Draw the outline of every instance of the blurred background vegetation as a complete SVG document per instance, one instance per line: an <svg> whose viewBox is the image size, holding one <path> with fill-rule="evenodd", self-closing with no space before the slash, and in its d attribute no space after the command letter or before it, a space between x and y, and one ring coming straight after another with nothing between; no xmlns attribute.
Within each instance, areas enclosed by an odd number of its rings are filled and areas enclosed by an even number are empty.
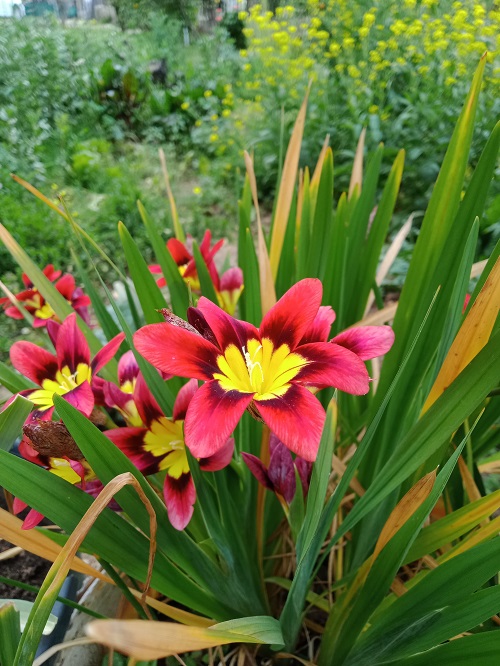
<svg viewBox="0 0 500 666"><path fill-rule="evenodd" d="M383 141L387 171L400 147L406 150L405 171L392 234L410 213L424 209L462 103L480 56L488 50L488 64L471 156L473 166L500 111L500 9L495 2L416 0L389 1L303 0L249 4L248 11L221 11L221 4L207 0L111 0L117 16L114 23L57 19L56 15L0 20L0 219L41 266L51 262L63 269L71 268L67 228L55 216L47 217L46 208L9 178L14 172L54 199L62 195L73 214L119 264L115 223L124 221L150 260L136 203L139 198L169 238L171 228L157 148L165 149L180 216L188 231L199 237L208 225L216 236L231 236L236 227L237 201L243 181L243 150L253 151L262 207L270 206L291 128L308 85L312 81L301 162L313 166L327 134L335 155L336 193L346 189L357 141L363 127L367 128L366 149L369 154ZM486 255L500 235L500 189L497 182L481 224L479 258ZM18 279L10 255L0 246L0 275L8 284ZM404 254L390 276L394 288L401 284L406 268ZM0 331L5 344L10 343L10 323ZM418 224L405 249L409 253L418 231Z"/></svg>

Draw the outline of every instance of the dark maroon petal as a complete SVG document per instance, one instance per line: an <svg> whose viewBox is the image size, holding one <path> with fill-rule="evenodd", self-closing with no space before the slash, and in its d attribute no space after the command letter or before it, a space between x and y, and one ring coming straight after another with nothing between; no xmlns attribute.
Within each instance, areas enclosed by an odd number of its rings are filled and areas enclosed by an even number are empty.
<svg viewBox="0 0 500 666"><path fill-rule="evenodd" d="M122 385L127 382L132 382L139 375L139 367L132 349L123 354L118 363L118 376L119 384Z"/></svg>
<svg viewBox="0 0 500 666"><path fill-rule="evenodd" d="M178 479L172 477L167 474L164 481L164 498L170 522L175 529L182 531L187 525L191 519L194 510L194 506L196 499L196 490L190 473L186 473L181 475Z"/></svg>
<svg viewBox="0 0 500 666"><path fill-rule="evenodd" d="M364 361L386 354L390 349L394 342L394 334L393 329L389 326L365 326L361 327L355 327L342 332L331 340L332 343L345 347L356 354Z"/></svg>
<svg viewBox="0 0 500 666"><path fill-rule="evenodd" d="M258 457L248 453L242 452L242 457L250 471L260 484L272 491L274 491L274 487L270 479L266 468Z"/></svg>
<svg viewBox="0 0 500 666"><path fill-rule="evenodd" d="M117 335L111 340L101 349L97 353L92 361L91 366L93 374L95 374L113 358L117 352L121 344L125 338L125 334L122 332Z"/></svg>
<svg viewBox="0 0 500 666"><path fill-rule="evenodd" d="M325 412L317 398L308 390L293 383L283 396L267 400L256 400L254 404L264 421L277 436L290 450L307 460L314 461L316 457L325 419Z"/></svg>
<svg viewBox="0 0 500 666"><path fill-rule="evenodd" d="M182 387L178 393L174 404L172 417L174 421L184 420L186 416L187 410L192 398L198 389L198 381L195 379L191 379Z"/></svg>
<svg viewBox="0 0 500 666"><path fill-rule="evenodd" d="M249 339L253 339L260 340L259 332L254 326L246 322L238 320L229 315L207 298L201 297L198 302L198 308L204 316L209 327L215 336L219 346L224 351L231 343L240 349L247 344Z"/></svg>
<svg viewBox="0 0 500 666"><path fill-rule="evenodd" d="M341 346L330 343L319 342L302 345L295 350L298 354L308 359L309 363L301 368L294 381L320 388L330 386L355 395L363 395L369 392L369 375L363 362L356 354Z"/></svg>
<svg viewBox="0 0 500 666"><path fill-rule="evenodd" d="M116 408L123 411L128 403L133 400L132 394L123 391L113 383L103 380L98 377L94 377L92 384L93 391L96 396L95 384L102 389L102 394L104 398L104 405L111 409Z"/></svg>
<svg viewBox="0 0 500 666"><path fill-rule="evenodd" d="M193 455L198 458L209 458L223 448L247 407L253 399L253 394L243 394L236 391L224 391L216 380L212 380L201 386L192 399L187 412L184 426L185 442Z"/></svg>
<svg viewBox="0 0 500 666"><path fill-rule="evenodd" d="M204 471L217 471L222 469L231 463L234 450L234 438L229 438L224 446L212 456L205 458L200 458L199 461L200 468Z"/></svg>
<svg viewBox="0 0 500 666"><path fill-rule="evenodd" d="M59 331L61 327L61 324L51 319L50 320L46 320L47 332L51 341L54 346L56 348Z"/></svg>
<svg viewBox="0 0 500 666"><path fill-rule="evenodd" d="M271 340L276 348L286 343L292 351L311 327L321 305L322 293L322 285L319 279L307 278L297 283L288 290L264 317L260 329L261 338L265 337Z"/></svg>
<svg viewBox="0 0 500 666"><path fill-rule="evenodd" d="M143 423L148 426L155 420L157 420L164 415L160 407L150 391L142 374L139 374L135 385L133 398L140 416Z"/></svg>
<svg viewBox="0 0 500 666"><path fill-rule="evenodd" d="M214 373L218 372L217 357L221 354L216 347L199 335L180 327L165 322L145 326L134 334L134 343L138 351L154 366L162 371L171 373L178 376L204 380L212 378Z"/></svg>
<svg viewBox="0 0 500 666"><path fill-rule="evenodd" d="M281 442L276 445L270 458L268 473L270 480L274 487L276 492L284 498L287 503L291 502L294 496L296 488L295 470L291 453L285 445Z"/></svg>
<svg viewBox="0 0 500 666"><path fill-rule="evenodd" d="M75 388L61 396L65 400L86 416L89 417L94 407L94 395L90 383L86 380Z"/></svg>
<svg viewBox="0 0 500 666"><path fill-rule="evenodd" d="M91 385L94 396L94 400L96 405L113 407L113 405L107 404L105 390L108 385L115 386L110 382L106 381L98 376L92 377Z"/></svg>
<svg viewBox="0 0 500 666"><path fill-rule="evenodd" d="M55 283L55 287L59 292L67 301L71 301L74 292L76 287L75 280L73 276L69 274L65 274Z"/></svg>
<svg viewBox="0 0 500 666"><path fill-rule="evenodd" d="M40 386L44 379L54 379L58 370L58 363L57 359L54 355L42 348L30 342L24 341L20 341L13 344L10 350L10 359L14 368L26 377Z"/></svg>
<svg viewBox="0 0 500 666"><path fill-rule="evenodd" d="M59 366L62 370L66 365L72 373L76 372L79 362L90 366L90 352L88 344L83 333L79 328L77 324L76 313L71 313L65 320L60 327L57 339L56 349Z"/></svg>
<svg viewBox="0 0 500 666"><path fill-rule="evenodd" d="M104 433L131 461L143 474L147 475L159 471L159 464L163 458L154 456L149 452L144 450L144 437L148 431L146 428L132 427L122 427L105 431Z"/></svg>
<svg viewBox="0 0 500 666"><path fill-rule="evenodd" d="M301 345L312 342L326 342L330 334L331 327L336 317L334 310L329 306L321 306L310 328L303 337L300 343Z"/></svg>
<svg viewBox="0 0 500 666"><path fill-rule="evenodd" d="M308 491L313 467L312 463L307 461L300 457L296 457L295 462L295 466L299 475L301 482L303 493L305 497Z"/></svg>
<svg viewBox="0 0 500 666"><path fill-rule="evenodd" d="M187 316L189 324L204 338L210 342L215 346L218 347L217 339L209 326L202 312L197 308L193 307L189 307L187 311Z"/></svg>

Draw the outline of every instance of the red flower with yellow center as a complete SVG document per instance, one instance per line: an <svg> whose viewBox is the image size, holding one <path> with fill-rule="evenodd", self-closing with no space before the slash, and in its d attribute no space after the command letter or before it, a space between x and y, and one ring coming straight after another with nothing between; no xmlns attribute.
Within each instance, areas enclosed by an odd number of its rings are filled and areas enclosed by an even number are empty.
<svg viewBox="0 0 500 666"><path fill-rule="evenodd" d="M331 308L321 309L322 285L318 279L305 279L292 287L265 316L259 329L248 323L234 319L206 298L201 298L197 307L188 310L189 327L167 314L167 322L143 327L134 336L135 346L147 360L162 371L205 381L194 396L187 411L185 423L185 442L195 457L210 457L223 446L246 409L265 422L276 435L289 449L308 461L315 460L325 418L324 408L310 390L331 386L352 394L366 394L369 389L369 377L360 353L350 350L352 340L326 342L331 320ZM393 335L389 327L380 327L380 336L373 331L374 327L367 327L366 341L376 352L369 358L386 352L392 344ZM363 348L363 333L355 335L359 348Z"/></svg>
<svg viewBox="0 0 500 666"><path fill-rule="evenodd" d="M53 265L49 264L42 270L46 277L53 282L55 287L59 292L71 305L84 321L89 322L88 307L90 303L90 298L84 294L82 289L76 286L74 277L68 273L61 277L61 271L56 271ZM59 321L51 306L34 286L28 276L23 273L22 279L26 289L15 296L18 302L34 317L33 326L37 328L46 326L48 320ZM23 319L24 315L16 306L11 304L9 298L0 298L0 305L3 305L6 316L16 319Z"/></svg>
<svg viewBox="0 0 500 666"><path fill-rule="evenodd" d="M181 530L185 528L192 516L196 499L196 490L192 479L184 441L183 429L186 412L191 401L198 388L196 380L191 380L179 391L174 406L172 418L166 418L148 388L140 373L135 383L133 398L143 425L139 427L121 427L104 432L145 475L166 471L163 489L165 502L170 521L176 529ZM234 447L233 439L228 439L216 455L199 460L201 470L216 471L228 465L231 459Z"/></svg>
<svg viewBox="0 0 500 666"><path fill-rule="evenodd" d="M91 362L88 344L76 321L76 314L70 314L61 325L49 320L47 329L56 351L56 355L28 341L21 341L13 344L10 351L10 358L14 368L37 384L41 388L22 391L21 394L30 399L37 407L37 416L49 420L54 409L53 398L55 394L59 395L88 417L91 413L95 402L92 387L92 383L96 374L115 354L124 338L124 334L120 333L102 348Z"/></svg>

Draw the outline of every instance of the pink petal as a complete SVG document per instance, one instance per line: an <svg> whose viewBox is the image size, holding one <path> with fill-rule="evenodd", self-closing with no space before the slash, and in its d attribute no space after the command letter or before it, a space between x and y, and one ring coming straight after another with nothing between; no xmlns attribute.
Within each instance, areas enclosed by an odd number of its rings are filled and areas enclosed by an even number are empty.
<svg viewBox="0 0 500 666"><path fill-rule="evenodd" d="M61 396L65 400L86 416L89 417L94 407L94 395L90 384L87 380L75 388Z"/></svg>
<svg viewBox="0 0 500 666"><path fill-rule="evenodd" d="M24 318L24 316L18 308L14 306L10 306L10 307L5 308L4 312L6 316L8 316L13 319L20 320Z"/></svg>
<svg viewBox="0 0 500 666"><path fill-rule="evenodd" d="M365 365L357 355L345 348L335 344L324 342L301 345L295 352L309 360L308 364L302 367L294 381L317 387L331 386L348 393L356 395L363 395L369 392L369 377Z"/></svg>
<svg viewBox="0 0 500 666"><path fill-rule="evenodd" d="M241 453L242 457L250 471L260 484L269 490L274 491L274 487L269 478L268 471L260 459L255 455L244 452Z"/></svg>
<svg viewBox="0 0 500 666"><path fill-rule="evenodd" d="M123 332L117 335L111 340L101 349L97 353L92 361L91 366L93 374L96 373L114 357L125 337Z"/></svg>
<svg viewBox="0 0 500 666"><path fill-rule="evenodd" d="M30 342L24 341L20 341L13 344L10 350L10 359L15 369L32 381L41 386L44 379L50 378L54 378L58 370L58 363L57 359L54 355L42 348Z"/></svg>
<svg viewBox="0 0 500 666"><path fill-rule="evenodd" d="M231 463L234 450L234 438L229 438L224 446L212 456L205 458L200 458L199 461L200 468L204 471L217 471L222 469Z"/></svg>
<svg viewBox="0 0 500 666"><path fill-rule="evenodd" d="M392 346L394 341L394 334L393 329L389 326L366 326L362 327L355 327L342 332L331 340L332 343L343 346L356 354L364 361L386 354Z"/></svg>
<svg viewBox="0 0 500 666"><path fill-rule="evenodd" d="M146 475L159 471L159 464L163 458L154 456L149 452L144 450L144 438L147 432L147 428L131 427L122 427L104 431L104 433L131 461L142 473Z"/></svg>
<svg viewBox="0 0 500 666"><path fill-rule="evenodd" d="M310 328L303 337L300 343L301 345L312 342L326 342L330 334L331 327L336 317L334 310L329 306L321 306Z"/></svg>
<svg viewBox="0 0 500 666"><path fill-rule="evenodd" d="M58 278L61 276L62 271L60 270L55 270L53 264L48 264L43 270L43 272L49 280L53 282Z"/></svg>
<svg viewBox="0 0 500 666"><path fill-rule="evenodd" d="M184 426L185 442L193 455L198 458L209 458L223 448L247 407L253 399L253 394L243 394L236 391L224 391L216 380L212 380L201 386L192 399L187 412Z"/></svg>
<svg viewBox="0 0 500 666"><path fill-rule="evenodd" d="M15 496L13 499L13 512L16 516L18 514L24 510L28 507L28 504L27 504Z"/></svg>
<svg viewBox="0 0 500 666"><path fill-rule="evenodd" d="M134 334L134 343L138 351L155 367L162 371L171 373L178 376L203 380L211 379L214 373L218 371L216 360L220 353L215 346L199 335L180 327L165 322L156 324L146 325Z"/></svg>
<svg viewBox="0 0 500 666"><path fill-rule="evenodd" d="M184 420L191 400L198 389L198 381L195 379L191 379L182 387L177 395L173 408L173 412L172 419L175 421Z"/></svg>
<svg viewBox="0 0 500 666"><path fill-rule="evenodd" d="M73 276L69 274L65 274L56 282L55 287L59 292L66 300L71 301L74 292L76 287L75 280Z"/></svg>
<svg viewBox="0 0 500 666"><path fill-rule="evenodd" d="M57 339L61 325L61 324L51 319L46 321L47 332L51 341L55 349L57 345Z"/></svg>
<svg viewBox="0 0 500 666"><path fill-rule="evenodd" d="M247 344L249 338L260 340L259 332L254 326L246 322L238 320L229 315L207 298L201 297L198 302L198 309L203 315L209 327L214 334L220 348L225 349L228 345L233 344L240 349Z"/></svg>
<svg viewBox="0 0 500 666"><path fill-rule="evenodd" d="M268 472L269 478L274 487L275 491L281 495L287 503L291 502L295 494L296 488L295 470L291 453L283 443L279 442L272 452L270 459Z"/></svg>
<svg viewBox="0 0 500 666"><path fill-rule="evenodd" d="M175 529L182 531L187 525L191 519L194 510L194 506L196 499L196 491L190 472L182 475L177 479L171 477L167 474L164 481L164 498L170 522Z"/></svg>
<svg viewBox="0 0 500 666"><path fill-rule="evenodd" d="M220 291L228 291L230 292L238 290L242 287L243 283L243 273L240 267L234 267L229 269L221 276L220 283Z"/></svg>
<svg viewBox="0 0 500 666"><path fill-rule="evenodd" d="M131 382L139 375L139 367L133 351L129 350L123 354L118 363L118 376L119 384L122 385L127 381Z"/></svg>
<svg viewBox="0 0 500 666"><path fill-rule="evenodd" d="M108 386L115 386L112 383L105 380L98 376L92 377L91 385L94 396L94 400L96 405L113 407L115 403L111 404L107 404L106 391Z"/></svg>
<svg viewBox="0 0 500 666"><path fill-rule="evenodd" d="M79 363L90 364L90 352L88 344L83 333L79 328L77 324L76 313L71 313L62 324L59 330L56 349L59 366L59 368L68 367L71 373L76 372Z"/></svg>
<svg viewBox="0 0 500 666"><path fill-rule="evenodd" d="M152 394L142 374L139 373L134 390L133 398L142 421L145 425L149 426L153 421L165 416Z"/></svg>
<svg viewBox="0 0 500 666"><path fill-rule="evenodd" d="M44 518L43 514L33 509L31 509L27 515L22 525L22 530L28 530L33 528L37 526Z"/></svg>
<svg viewBox="0 0 500 666"><path fill-rule="evenodd" d="M268 400L256 400L255 405L264 421L288 449L307 460L314 461L316 457L325 419L325 412L317 398L304 387L292 384L283 396L278 397Z"/></svg>
<svg viewBox="0 0 500 666"><path fill-rule="evenodd" d="M285 343L293 350L311 327L321 305L322 293L322 285L319 279L307 278L297 283L288 290L265 316L260 327L261 338L265 337L271 340L276 348Z"/></svg>

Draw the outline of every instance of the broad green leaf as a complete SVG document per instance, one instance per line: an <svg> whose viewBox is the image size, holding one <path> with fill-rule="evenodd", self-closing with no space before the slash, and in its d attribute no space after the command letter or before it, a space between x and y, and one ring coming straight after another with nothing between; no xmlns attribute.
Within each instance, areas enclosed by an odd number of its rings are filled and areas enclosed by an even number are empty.
<svg viewBox="0 0 500 666"><path fill-rule="evenodd" d="M333 151L328 147L325 157L321 173L312 223L309 250L309 277L317 277L328 280L329 276L328 270L332 267L330 252L333 231L332 220L334 174L333 169Z"/></svg>
<svg viewBox="0 0 500 666"><path fill-rule="evenodd" d="M36 384L18 373L4 363L0 361L0 384L13 393L16 393L28 389L37 388Z"/></svg>
<svg viewBox="0 0 500 666"><path fill-rule="evenodd" d="M173 258L168 250L155 225L148 215L142 203L139 200L137 204L142 219L145 226L157 260L167 281L168 288L173 312L182 318L186 317L187 308L189 307L189 292L186 283L185 283Z"/></svg>
<svg viewBox="0 0 500 666"><path fill-rule="evenodd" d="M407 658L391 662L392 666L429 666L430 663L434 666L497 666L500 649L500 632L495 630L463 637L459 639L451 641L433 649Z"/></svg>
<svg viewBox="0 0 500 666"><path fill-rule="evenodd" d="M150 324L163 321L161 314L156 310L167 307L164 297L140 252L127 229L122 223L119 223L118 228L130 273L133 282L141 305L146 323Z"/></svg>
<svg viewBox="0 0 500 666"><path fill-rule="evenodd" d="M288 223L285 234L276 281L276 291L279 296L283 295L295 282L295 248L294 248L296 233L297 197L293 196Z"/></svg>
<svg viewBox="0 0 500 666"><path fill-rule="evenodd" d="M300 216L297 242L296 275L298 281L308 276L308 267L311 238L311 198L309 180L309 171L306 167L304 171L303 179L299 186L299 206Z"/></svg>
<svg viewBox="0 0 500 666"><path fill-rule="evenodd" d="M337 422L337 403L333 398L327 409L325 423L319 447L318 456L314 464L310 485L307 497L307 504L305 517L302 530L297 540L296 550L298 561L309 547L313 536L317 529L325 502L331 470L331 466ZM297 492L301 492L299 487Z"/></svg>
<svg viewBox="0 0 500 666"><path fill-rule="evenodd" d="M13 666L17 647L21 638L20 613L15 605L14 600L0 600L0 666Z"/></svg>
<svg viewBox="0 0 500 666"><path fill-rule="evenodd" d="M6 451L10 450L16 439L22 435L22 427L33 406L32 402L22 396L18 395L9 406L0 413L0 449Z"/></svg>

